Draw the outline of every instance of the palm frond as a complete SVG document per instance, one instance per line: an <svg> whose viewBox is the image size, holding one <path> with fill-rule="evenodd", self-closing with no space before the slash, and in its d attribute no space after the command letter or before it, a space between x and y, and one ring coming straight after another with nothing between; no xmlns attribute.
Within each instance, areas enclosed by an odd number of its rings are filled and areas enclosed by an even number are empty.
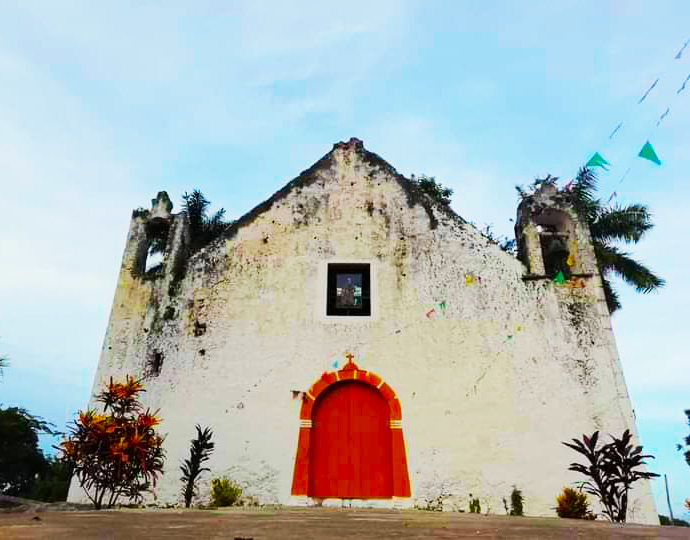
<svg viewBox="0 0 690 540"><path fill-rule="evenodd" d="M211 223L216 224L223 222L224 222L225 210L226 209L222 208L216 212L210 220Z"/></svg>
<svg viewBox="0 0 690 540"><path fill-rule="evenodd" d="M206 199L200 190L193 190L191 194L185 192L182 197L183 199L183 209L188 216L190 237L193 251L200 249L207 245L215 239L226 229L229 224L225 219L225 209L221 208L210 219L207 212L210 205L210 201Z"/></svg>
<svg viewBox="0 0 690 540"><path fill-rule="evenodd" d="M597 190L597 183L598 181L596 173L593 169L583 166L579 170L574 183L572 191L581 201L590 201L594 200L594 194Z"/></svg>
<svg viewBox="0 0 690 540"><path fill-rule="evenodd" d="M639 204L609 207L596 197L598 179L595 170L585 166L580 168L574 181L571 193L576 210L589 226L595 253L603 283L604 291L610 314L621 307L619 298L610 281L608 274L612 272L618 275L626 282L634 286L638 292L646 293L664 286L665 282L642 264L631 258L629 253L625 253L612 246L612 241L623 241L629 243L636 243L654 226L647 206Z"/></svg>
<svg viewBox="0 0 690 540"><path fill-rule="evenodd" d="M609 279L602 275L602 283L609 314L612 314L616 311L622 307L617 293L613 287Z"/></svg>
<svg viewBox="0 0 690 540"><path fill-rule="evenodd" d="M183 199L183 209L186 213L188 217L191 235L195 236L203 230L203 226L206 216L207 209L210 203L199 190L193 190L191 194L185 192L182 197Z"/></svg>
<svg viewBox="0 0 690 540"><path fill-rule="evenodd" d="M210 203L199 190L194 189L191 194L185 192L183 196L184 203L182 204L190 219L193 217L199 217L204 215Z"/></svg>
<svg viewBox="0 0 690 540"><path fill-rule="evenodd" d="M665 281L657 276L649 269L642 264L630 257L628 253L619 250L613 246L598 242L594 242L594 250L603 275L605 276L607 272L613 271L629 284L635 287L638 292L648 293L658 289L665 285Z"/></svg>
<svg viewBox="0 0 690 540"><path fill-rule="evenodd" d="M225 219L225 210L226 209L222 208L216 212L206 223L208 232L211 236L215 236L218 232L225 228L228 224Z"/></svg>
<svg viewBox="0 0 690 540"><path fill-rule="evenodd" d="M633 204L628 206L619 206L617 205L612 208L601 208L596 219L590 226L590 230L594 240L607 241L613 239L636 243L641 239L645 232L651 229L653 225L647 205Z"/></svg>
<svg viewBox="0 0 690 540"><path fill-rule="evenodd" d="M572 193L575 200L575 206L586 218L591 225L596 220L602 207L601 201L595 197L598 179L594 170L585 166L580 168L573 184Z"/></svg>

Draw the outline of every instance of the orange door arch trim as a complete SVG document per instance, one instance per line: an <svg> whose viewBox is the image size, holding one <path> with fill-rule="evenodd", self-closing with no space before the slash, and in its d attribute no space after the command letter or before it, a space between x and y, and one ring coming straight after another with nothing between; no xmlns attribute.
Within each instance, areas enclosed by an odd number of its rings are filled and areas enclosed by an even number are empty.
<svg viewBox="0 0 690 540"><path fill-rule="evenodd" d="M402 418L400 403L391 387L378 376L367 371L360 370L352 360L352 356L348 355L349 361L343 368L338 371L324 373L310 388L304 395L300 412L300 422L299 435L292 482L291 495L301 497L308 496L310 461L310 446L313 408L317 399L328 387L341 381L354 380L365 383L376 389L388 404L390 414L389 419L391 442L393 497L400 498L409 498L411 494L404 441L401 422Z"/></svg>

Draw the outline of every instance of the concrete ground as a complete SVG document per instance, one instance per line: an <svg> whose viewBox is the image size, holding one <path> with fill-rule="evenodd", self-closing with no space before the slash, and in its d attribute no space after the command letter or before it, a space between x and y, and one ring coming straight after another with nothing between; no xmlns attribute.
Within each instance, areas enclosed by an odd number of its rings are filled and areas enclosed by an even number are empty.
<svg viewBox="0 0 690 540"><path fill-rule="evenodd" d="M690 539L690 528L633 525L617 526L599 522L546 518L516 517L437 512L357 509L295 508L235 508L223 510L133 510L57 512L53 511L0 513L0 540L34 539L109 539L118 540L141 539L205 539L258 540L271 539L294 540L391 539L417 539L498 538L578 540L610 539Z"/></svg>

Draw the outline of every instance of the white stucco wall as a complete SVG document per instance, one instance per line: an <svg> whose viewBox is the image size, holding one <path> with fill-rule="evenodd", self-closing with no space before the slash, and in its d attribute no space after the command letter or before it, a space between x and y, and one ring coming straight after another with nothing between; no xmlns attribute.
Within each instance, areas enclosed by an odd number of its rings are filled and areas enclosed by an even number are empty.
<svg viewBox="0 0 690 540"><path fill-rule="evenodd" d="M159 280L147 281L131 275L146 217L134 217L93 392L112 376L142 375L147 357L156 349L164 354L161 374L146 381L145 405L160 410L167 457L166 471L156 490L158 504L180 501L179 464L188 454L195 423L213 428L216 449L209 464L213 476L227 473L262 503L289 503L298 432L300 401L293 399L291 390L306 390L337 361L342 366L349 351L360 368L378 374L392 387L401 402L412 498L402 504L420 504L446 494L446 509L468 508L469 493L480 499L483 512L504 513L502 497L509 499L513 484L523 491L526 515L554 516L555 496L581 476L566 470L580 456L560 443L596 430L617 434L635 425L598 277L590 278L585 289L559 288L547 280L524 282L525 267L458 218L437 208L426 209L403 189L393 170L354 143L341 144L281 195L241 223L229 238L216 242L191 258L176 294L170 294L171 271ZM374 314L365 320L341 320L325 317L325 264L336 261L370 262L373 270ZM640 481L631 497L629 521L659 524L648 483ZM206 324L206 333L195 338L194 323ZM82 498L77 485L72 485L70 500ZM208 474L200 498L208 500Z"/></svg>

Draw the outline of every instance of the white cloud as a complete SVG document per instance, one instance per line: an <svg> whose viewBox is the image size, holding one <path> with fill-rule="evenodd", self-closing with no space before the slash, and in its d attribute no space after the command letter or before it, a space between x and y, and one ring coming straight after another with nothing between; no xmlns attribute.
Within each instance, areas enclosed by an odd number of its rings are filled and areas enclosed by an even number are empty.
<svg viewBox="0 0 690 540"><path fill-rule="evenodd" d="M90 86L95 93L85 99L110 100L114 115L113 122L151 122L167 126L166 137L184 137L185 143L204 142L244 143L265 140L274 130L291 125L311 112L349 110L353 96L365 89L358 83L389 69L411 14L408 2L391 1L379 2L354 2L334 13L332 5L309 2L291 3L243 2L225 6L220 4L190 13L186 3L167 3L165 9L137 4L137 8L47 5L27 5L22 16L55 52L30 49L27 55L49 60L46 68L68 86ZM300 81L307 91L301 96L281 96L279 82Z"/></svg>

